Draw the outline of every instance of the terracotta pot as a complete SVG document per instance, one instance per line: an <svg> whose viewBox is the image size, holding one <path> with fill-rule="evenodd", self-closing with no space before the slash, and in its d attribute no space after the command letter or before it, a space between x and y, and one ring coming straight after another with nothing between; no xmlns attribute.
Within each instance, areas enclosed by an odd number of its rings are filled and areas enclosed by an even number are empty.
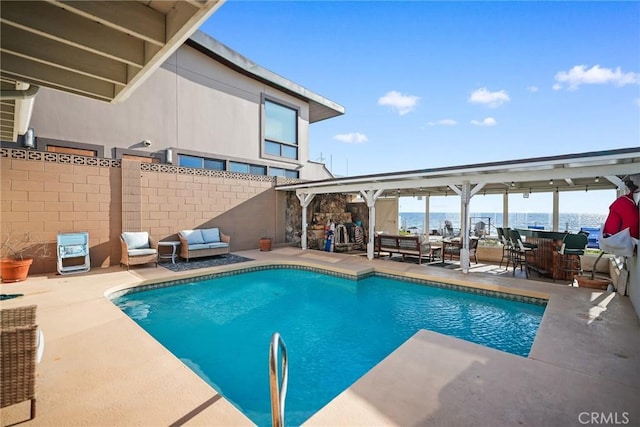
<svg viewBox="0 0 640 427"><path fill-rule="evenodd" d="M33 260L32 258L26 258L21 260L17 260L8 258L0 259L0 273L2 277L2 282L5 283L17 282L26 280Z"/></svg>
<svg viewBox="0 0 640 427"><path fill-rule="evenodd" d="M603 278L596 278L592 279L588 276L584 276L577 275L575 278L577 282L579 287L594 289L602 290L606 290L608 286L611 282L609 279Z"/></svg>
<svg viewBox="0 0 640 427"><path fill-rule="evenodd" d="M260 239L260 251L271 251L272 243L272 239L268 238L262 238L264 239Z"/></svg>

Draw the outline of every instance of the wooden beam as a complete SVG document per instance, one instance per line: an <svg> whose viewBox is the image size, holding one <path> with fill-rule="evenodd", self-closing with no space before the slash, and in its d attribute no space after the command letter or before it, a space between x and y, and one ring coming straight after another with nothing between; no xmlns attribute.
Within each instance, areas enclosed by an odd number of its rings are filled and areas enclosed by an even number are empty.
<svg viewBox="0 0 640 427"><path fill-rule="evenodd" d="M165 15L141 3L130 1L70 1L46 0L68 11L116 30L133 36L159 46L165 45Z"/></svg>
<svg viewBox="0 0 640 427"><path fill-rule="evenodd" d="M202 8L198 9L182 1L176 2L176 6L170 10L166 17L166 37L167 43L151 58L149 58L147 63L141 72L132 79L128 85L118 92L116 97L112 102L119 102L124 100L154 71L170 57L191 35L194 31L198 28L223 4L224 0L206 0L205 4ZM184 16L189 12L190 16Z"/></svg>
<svg viewBox="0 0 640 427"><path fill-rule="evenodd" d="M186 2L176 1L174 6L166 16L166 39L169 40L181 31L181 29L185 27L193 17L195 13L200 9Z"/></svg>
<svg viewBox="0 0 640 427"><path fill-rule="evenodd" d="M42 1L3 1L1 22L45 37L119 61L142 67L144 63L144 41L73 13Z"/></svg>
<svg viewBox="0 0 640 427"><path fill-rule="evenodd" d="M2 25L2 37L0 41L0 50L14 55L45 64L109 82L123 85L127 83L127 64L72 46L8 25Z"/></svg>
<svg viewBox="0 0 640 427"><path fill-rule="evenodd" d="M202 8L206 2L203 2L199 0L185 0L189 3L194 6L198 8Z"/></svg>
<svg viewBox="0 0 640 427"><path fill-rule="evenodd" d="M105 100L110 100L114 97L115 85L111 83L58 68L49 65L36 62L4 52L0 52L0 60L2 64L2 73L21 81L54 88Z"/></svg>

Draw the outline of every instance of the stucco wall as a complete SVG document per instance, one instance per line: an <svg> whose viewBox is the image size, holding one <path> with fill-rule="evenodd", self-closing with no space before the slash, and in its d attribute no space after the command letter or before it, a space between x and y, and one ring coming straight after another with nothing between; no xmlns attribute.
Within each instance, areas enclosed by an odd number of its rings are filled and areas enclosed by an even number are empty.
<svg viewBox="0 0 640 427"><path fill-rule="evenodd" d="M301 166L300 177L304 179L330 178L329 174L316 167L309 167L309 173L305 171L309 155L309 108L308 103L234 71L185 44L175 53L126 100L121 103L111 104L42 87L36 98L31 123L38 138L43 138L101 145L105 146L105 157L112 157L114 148L133 150L143 153L164 155L166 148L182 149L221 158L291 169ZM298 129L299 157L297 161L283 161L261 157L261 108L263 96L299 109ZM147 148L140 143L145 139L153 144Z"/></svg>

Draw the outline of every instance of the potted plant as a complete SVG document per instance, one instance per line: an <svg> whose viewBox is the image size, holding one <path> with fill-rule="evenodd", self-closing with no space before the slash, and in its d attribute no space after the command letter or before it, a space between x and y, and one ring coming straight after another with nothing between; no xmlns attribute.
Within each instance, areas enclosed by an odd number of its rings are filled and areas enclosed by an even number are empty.
<svg viewBox="0 0 640 427"><path fill-rule="evenodd" d="M611 280L607 278L596 278L595 275L597 268L598 263L606 252L602 251L601 250L593 265L591 273L588 275L576 275L575 278L577 282L579 287L581 287L593 289L606 290L611 282Z"/></svg>
<svg viewBox="0 0 640 427"><path fill-rule="evenodd" d="M260 251L271 251L272 245L272 239L265 229L260 240Z"/></svg>
<svg viewBox="0 0 640 427"><path fill-rule="evenodd" d="M2 282L7 283L18 282L26 280L31 265L36 255L48 256L48 244L35 240L30 232L25 232L18 236L14 234L7 233L3 238L0 250L0 273L2 277Z"/></svg>

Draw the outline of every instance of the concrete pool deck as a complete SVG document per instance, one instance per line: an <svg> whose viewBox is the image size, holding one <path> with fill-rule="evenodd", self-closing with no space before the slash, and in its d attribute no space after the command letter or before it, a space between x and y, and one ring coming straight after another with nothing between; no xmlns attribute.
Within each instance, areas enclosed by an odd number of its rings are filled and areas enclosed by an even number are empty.
<svg viewBox="0 0 640 427"><path fill-rule="evenodd" d="M180 426L245 426L253 423L104 297L105 292L154 282L275 262L302 264L354 273L375 270L533 296L549 296L549 302L528 359L428 331L420 331L306 422L308 426L398 425L471 426L547 426L640 424L640 324L629 299L615 294L486 273L462 274L455 270L377 259L370 261L366 257L281 247L271 252L245 251L236 253L256 261L179 273L160 267L94 269L87 274L32 276L25 282L0 286L2 294L22 293L22 297L2 301L2 308L38 304L37 321L45 336L44 356L36 371L37 418L19 425L50 426ZM28 419L29 405L24 403L1 409L2 427Z"/></svg>

